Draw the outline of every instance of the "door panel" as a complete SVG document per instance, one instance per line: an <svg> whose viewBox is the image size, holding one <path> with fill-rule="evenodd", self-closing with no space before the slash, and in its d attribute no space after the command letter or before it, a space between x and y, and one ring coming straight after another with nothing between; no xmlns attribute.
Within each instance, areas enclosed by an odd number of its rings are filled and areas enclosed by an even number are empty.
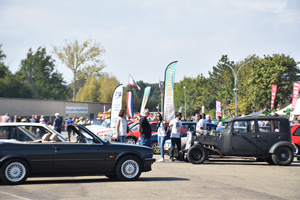
<svg viewBox="0 0 300 200"><path fill-rule="evenodd" d="M256 142L255 125L254 121L237 121L233 124L233 128L231 140L231 146L230 155L243 156L248 156L255 155L256 151Z"/></svg>
<svg viewBox="0 0 300 200"><path fill-rule="evenodd" d="M87 173L100 172L105 170L105 148L103 144L97 143L66 143L64 144L56 143L53 145L54 151L54 167L55 171L65 173Z"/></svg>
<svg viewBox="0 0 300 200"><path fill-rule="evenodd" d="M273 145L274 144L281 140L280 138L279 125L279 121L277 120L266 120L258 124L257 143L257 154L260 155L266 154L270 151L269 150Z"/></svg>

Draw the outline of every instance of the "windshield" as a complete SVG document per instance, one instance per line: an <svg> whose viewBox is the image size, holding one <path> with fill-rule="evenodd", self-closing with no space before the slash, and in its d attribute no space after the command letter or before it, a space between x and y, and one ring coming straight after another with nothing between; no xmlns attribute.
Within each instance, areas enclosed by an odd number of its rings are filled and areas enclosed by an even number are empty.
<svg viewBox="0 0 300 200"><path fill-rule="evenodd" d="M110 123L110 119L106 119L101 125L103 127L107 127Z"/></svg>
<svg viewBox="0 0 300 200"><path fill-rule="evenodd" d="M225 122L224 130L230 130L231 126L231 122Z"/></svg>

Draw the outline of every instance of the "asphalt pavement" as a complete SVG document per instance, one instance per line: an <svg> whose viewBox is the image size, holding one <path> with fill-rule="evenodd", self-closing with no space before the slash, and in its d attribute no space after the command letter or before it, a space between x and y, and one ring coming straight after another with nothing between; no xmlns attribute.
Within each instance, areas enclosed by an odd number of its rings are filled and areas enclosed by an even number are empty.
<svg viewBox="0 0 300 200"><path fill-rule="evenodd" d="M300 194L300 161L293 162L291 166L271 166L264 162L256 162L245 159L225 160L211 160L199 165L195 165L181 161L170 162L167 158L165 163L154 162L152 171L143 173L137 181L128 182L124 181L113 181L103 176L97 176L46 178L28 178L24 185L10 186L0 185L0 199L10 200L23 199L44 199L42 200L59 199L65 200L76 199L84 199L88 200L99 199L197 199L282 199L290 199L299 200ZM158 161L159 156L155 155Z"/></svg>

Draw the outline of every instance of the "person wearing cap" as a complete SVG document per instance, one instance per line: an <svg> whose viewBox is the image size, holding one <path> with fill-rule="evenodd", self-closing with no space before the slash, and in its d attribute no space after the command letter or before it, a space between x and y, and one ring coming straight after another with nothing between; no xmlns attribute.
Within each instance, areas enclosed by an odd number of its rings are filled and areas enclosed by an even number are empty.
<svg viewBox="0 0 300 200"><path fill-rule="evenodd" d="M61 133L61 124L62 124L61 120L59 116L59 113L55 113L55 117L56 117L54 120L53 124L54 130L55 130L60 133Z"/></svg>

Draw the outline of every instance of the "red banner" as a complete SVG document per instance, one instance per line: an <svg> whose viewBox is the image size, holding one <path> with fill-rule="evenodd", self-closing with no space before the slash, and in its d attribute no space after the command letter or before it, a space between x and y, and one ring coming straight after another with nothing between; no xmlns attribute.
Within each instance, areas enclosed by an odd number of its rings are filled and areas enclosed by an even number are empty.
<svg viewBox="0 0 300 200"><path fill-rule="evenodd" d="M277 85L272 85L271 98L271 110L274 108L274 104L277 91Z"/></svg>
<svg viewBox="0 0 300 200"><path fill-rule="evenodd" d="M300 83L294 83L293 86L293 91L292 100L292 104L291 109L294 110L295 108L298 97L299 91Z"/></svg>
<svg viewBox="0 0 300 200"><path fill-rule="evenodd" d="M220 101L216 101L216 117L219 116L221 116L222 115L221 110L221 102Z"/></svg>

